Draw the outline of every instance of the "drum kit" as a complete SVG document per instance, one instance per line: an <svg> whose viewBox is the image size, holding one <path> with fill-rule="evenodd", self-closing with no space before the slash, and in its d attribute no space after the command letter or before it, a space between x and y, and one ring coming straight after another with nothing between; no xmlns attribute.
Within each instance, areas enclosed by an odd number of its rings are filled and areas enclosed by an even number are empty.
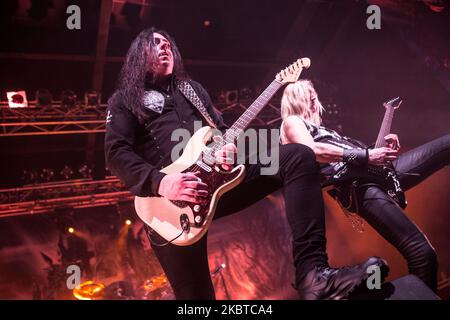
<svg viewBox="0 0 450 320"><path fill-rule="evenodd" d="M144 300L162 300L167 299L170 290L168 285L168 281L165 275L160 275L147 280L146 280L143 285L137 290L140 297Z"/></svg>
<svg viewBox="0 0 450 320"><path fill-rule="evenodd" d="M96 283L93 281L89 280L82 283L75 288L73 290L73 295L76 299L81 300L99 300L103 298L104 293L105 285L100 283Z"/></svg>
<svg viewBox="0 0 450 320"><path fill-rule="evenodd" d="M95 282L91 280L83 282L73 290L73 296L79 300L169 300L174 298L168 282L167 277L163 274L160 275L155 276L147 280L141 285L134 290L130 282L124 281L117 281L105 286L105 284L99 282Z"/></svg>

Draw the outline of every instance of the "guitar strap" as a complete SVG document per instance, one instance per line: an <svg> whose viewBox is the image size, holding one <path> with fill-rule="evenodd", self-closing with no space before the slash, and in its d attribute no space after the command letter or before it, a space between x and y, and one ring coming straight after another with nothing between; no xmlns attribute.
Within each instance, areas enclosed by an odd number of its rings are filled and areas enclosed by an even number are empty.
<svg viewBox="0 0 450 320"><path fill-rule="evenodd" d="M210 115L203 104L203 103L191 85L188 81L178 80L176 80L176 84L178 88L186 98L189 101L197 108L200 113L205 119L209 125L211 127L217 129L217 127Z"/></svg>

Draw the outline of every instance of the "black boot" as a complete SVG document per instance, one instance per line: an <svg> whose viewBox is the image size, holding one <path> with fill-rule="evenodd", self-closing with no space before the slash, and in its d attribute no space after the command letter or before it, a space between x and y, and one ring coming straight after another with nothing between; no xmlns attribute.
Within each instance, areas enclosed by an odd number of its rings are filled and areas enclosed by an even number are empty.
<svg viewBox="0 0 450 320"><path fill-rule="evenodd" d="M361 289L362 286L366 286L366 281L371 274L366 271L371 266L376 266L380 268L381 274L381 282L383 282L388 274L389 268L386 261L378 257L371 257L365 262L355 266L338 268L322 267L317 267L310 271L299 282L296 287L301 299L306 300L335 300L346 299L350 294L356 290Z"/></svg>

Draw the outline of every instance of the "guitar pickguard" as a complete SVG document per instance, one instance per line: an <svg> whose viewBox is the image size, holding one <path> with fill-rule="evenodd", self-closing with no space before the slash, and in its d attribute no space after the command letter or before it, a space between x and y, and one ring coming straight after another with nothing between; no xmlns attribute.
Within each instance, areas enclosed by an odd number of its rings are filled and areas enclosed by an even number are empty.
<svg viewBox="0 0 450 320"><path fill-rule="evenodd" d="M194 216L194 220L190 226L200 228L204 223L210 211L209 204L211 201L214 193L222 186L237 178L240 173L239 171L229 172L221 170L216 166L210 166L202 162L200 166L198 162L183 171L184 173L197 171L201 172L197 175L201 180L201 181L208 185L208 197L205 198L205 204L196 204L185 201L170 201L179 208L184 208L189 207L192 211Z"/></svg>

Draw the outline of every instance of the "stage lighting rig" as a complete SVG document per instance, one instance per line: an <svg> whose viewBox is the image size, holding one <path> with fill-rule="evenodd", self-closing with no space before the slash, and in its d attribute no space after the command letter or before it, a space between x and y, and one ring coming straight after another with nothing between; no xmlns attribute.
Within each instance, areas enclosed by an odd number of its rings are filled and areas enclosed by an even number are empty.
<svg viewBox="0 0 450 320"><path fill-rule="evenodd" d="M60 175L66 180L68 180L72 178L74 173L72 169L67 165L66 164L60 172Z"/></svg>
<svg viewBox="0 0 450 320"><path fill-rule="evenodd" d="M19 91L15 91L7 92L7 94L8 104L10 108L19 108L28 107L28 103L26 94L27 93L23 90Z"/></svg>
<svg viewBox="0 0 450 320"><path fill-rule="evenodd" d="M90 91L85 92L85 107L97 107L100 105L101 99L101 94L94 90L90 90Z"/></svg>
<svg viewBox="0 0 450 320"><path fill-rule="evenodd" d="M41 107L47 107L51 106L53 101L53 97L49 90L45 89L38 89L35 94L36 106Z"/></svg>
<svg viewBox="0 0 450 320"><path fill-rule="evenodd" d="M77 95L71 90L63 90L61 94L61 105L62 107L71 108L75 107L77 102Z"/></svg>

